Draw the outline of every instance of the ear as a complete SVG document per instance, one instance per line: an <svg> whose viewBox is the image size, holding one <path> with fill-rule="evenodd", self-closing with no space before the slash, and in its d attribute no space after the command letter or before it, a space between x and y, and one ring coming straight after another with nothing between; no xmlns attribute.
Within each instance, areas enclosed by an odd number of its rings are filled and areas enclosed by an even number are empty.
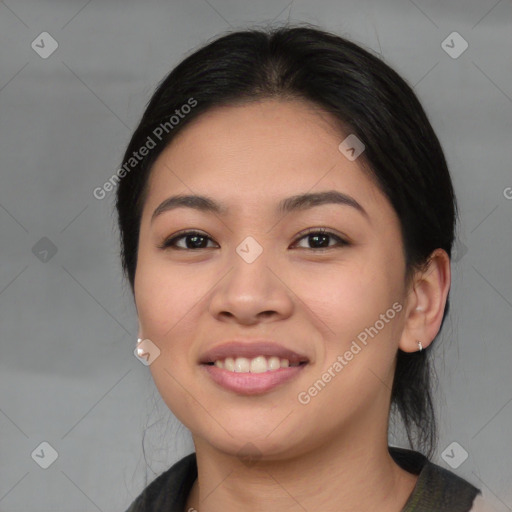
<svg viewBox="0 0 512 512"><path fill-rule="evenodd" d="M450 258L444 250L439 248L432 252L429 258L428 266L423 271L417 271L412 278L408 294L404 320L405 324L399 344L399 348L405 352L413 352L418 350L418 340L424 349L429 346L439 331L442 321L451 282Z"/></svg>

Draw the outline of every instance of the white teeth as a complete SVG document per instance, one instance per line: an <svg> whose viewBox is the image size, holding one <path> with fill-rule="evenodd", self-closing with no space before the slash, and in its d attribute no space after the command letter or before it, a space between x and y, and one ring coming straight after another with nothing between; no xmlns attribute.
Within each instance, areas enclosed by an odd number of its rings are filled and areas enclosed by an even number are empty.
<svg viewBox="0 0 512 512"><path fill-rule="evenodd" d="M253 373L263 373L267 371L267 362L266 358L262 356L258 356L250 361L250 372Z"/></svg>
<svg viewBox="0 0 512 512"><path fill-rule="evenodd" d="M277 357L273 356L268 359L268 369L272 370L276 370L280 368L280 359Z"/></svg>
<svg viewBox="0 0 512 512"><path fill-rule="evenodd" d="M250 371L250 363L249 359L241 357L237 357L235 360L234 367L234 371L237 372L246 373Z"/></svg>
<svg viewBox="0 0 512 512"><path fill-rule="evenodd" d="M225 369L232 372L245 373L263 373L269 371L277 370L281 368L286 368L290 366L298 366L298 363L290 365L289 359L281 359L275 356L272 356L268 358L264 356L257 356L256 358L250 359L243 357L237 357L235 358L229 357L224 360L216 360L214 364L216 367Z"/></svg>

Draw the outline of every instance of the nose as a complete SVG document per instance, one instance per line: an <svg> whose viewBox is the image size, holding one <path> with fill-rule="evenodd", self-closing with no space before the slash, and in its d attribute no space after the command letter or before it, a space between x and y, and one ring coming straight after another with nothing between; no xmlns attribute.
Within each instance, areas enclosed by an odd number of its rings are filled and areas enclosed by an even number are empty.
<svg viewBox="0 0 512 512"><path fill-rule="evenodd" d="M293 293L286 284L286 279L278 269L268 261L264 251L255 261L249 263L235 253L232 259L233 264L231 269L220 281L215 289L211 298L210 307L210 313L220 321L251 325L262 322L271 322L284 319L290 316L293 310Z"/></svg>

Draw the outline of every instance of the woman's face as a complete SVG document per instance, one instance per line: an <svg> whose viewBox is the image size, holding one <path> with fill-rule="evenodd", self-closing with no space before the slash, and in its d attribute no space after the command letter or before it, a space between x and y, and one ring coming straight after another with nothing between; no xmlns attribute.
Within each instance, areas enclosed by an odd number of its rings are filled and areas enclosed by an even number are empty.
<svg viewBox="0 0 512 512"><path fill-rule="evenodd" d="M404 328L407 291L404 281L405 265L399 221L389 201L361 168L357 159L351 161L338 148L344 137L313 106L305 103L268 100L242 106L217 108L202 115L181 132L154 163L142 216L135 281L135 298L140 324L139 337L151 340L161 352L149 367L159 392L170 409L191 431L195 440L228 454L236 454L248 443L269 459L288 458L356 433L365 437L372 428L385 437L396 351ZM261 340L271 345L256 348L269 364L276 345L299 354L306 363L297 368L247 373L245 358L235 362L237 371L201 363L204 354L234 339L246 346ZM220 211L182 206L164 209L152 216L161 203L176 195L206 196L220 207ZM279 204L290 197L329 191L343 194L341 202L287 201L288 208L280 211ZM235 358L247 355L250 364L257 354L237 348L227 352ZM178 238L166 248L159 247L179 231L200 232ZM226 352L213 358L224 360Z"/></svg>

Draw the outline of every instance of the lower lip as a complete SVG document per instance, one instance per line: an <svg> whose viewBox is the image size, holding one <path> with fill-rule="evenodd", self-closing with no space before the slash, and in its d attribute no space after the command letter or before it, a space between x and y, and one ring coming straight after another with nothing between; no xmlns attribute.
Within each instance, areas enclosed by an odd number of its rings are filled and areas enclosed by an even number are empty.
<svg viewBox="0 0 512 512"><path fill-rule="evenodd" d="M305 363L298 366L288 367L260 373L248 373L234 372L220 368L214 365L201 364L212 380L222 387L234 392L245 395L251 395L262 394L269 391L286 382L298 376L306 365Z"/></svg>

